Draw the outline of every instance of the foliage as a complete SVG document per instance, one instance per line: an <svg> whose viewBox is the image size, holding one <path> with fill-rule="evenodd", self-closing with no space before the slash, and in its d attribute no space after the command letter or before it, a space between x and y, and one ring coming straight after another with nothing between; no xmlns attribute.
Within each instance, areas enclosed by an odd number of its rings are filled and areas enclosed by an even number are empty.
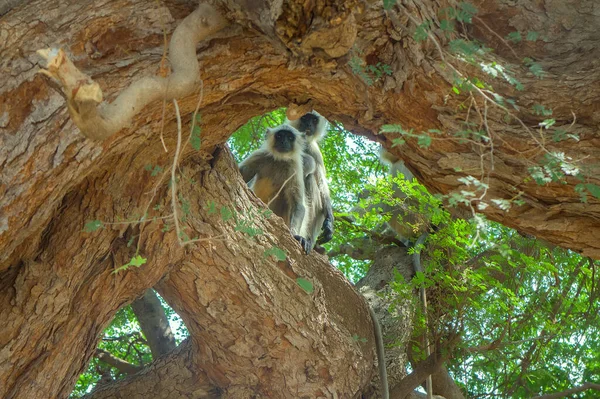
<svg viewBox="0 0 600 399"><path fill-rule="evenodd" d="M126 306L118 311L108 327L104 330L102 339L97 347L107 351L113 355L134 365L143 366L152 362L152 356L136 318L130 306ZM115 369L93 357L87 369L79 378L74 389L71 394L70 398L79 398L89 393L102 374L110 375L113 379L125 377ZM165 303L163 299L159 296L178 344L189 335L182 321L176 313Z"/></svg>
<svg viewBox="0 0 600 399"><path fill-rule="evenodd" d="M384 75L388 75L388 76L392 74L392 69L389 65L379 62L376 64L369 64L357 55L353 55L348 62L348 63L353 73L358 76L369 86L380 80Z"/></svg>

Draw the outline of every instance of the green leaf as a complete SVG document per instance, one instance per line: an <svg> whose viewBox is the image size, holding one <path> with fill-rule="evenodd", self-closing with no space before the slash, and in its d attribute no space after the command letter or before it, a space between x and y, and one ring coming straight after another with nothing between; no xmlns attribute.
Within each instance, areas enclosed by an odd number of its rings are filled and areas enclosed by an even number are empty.
<svg viewBox="0 0 600 399"><path fill-rule="evenodd" d="M157 165L152 169L151 176L154 177L156 176L163 171L163 168Z"/></svg>
<svg viewBox="0 0 600 399"><path fill-rule="evenodd" d="M132 258L131 259L129 263L132 266L139 267L147 262L147 259L139 255L137 255Z"/></svg>
<svg viewBox="0 0 600 399"><path fill-rule="evenodd" d="M453 21L445 19L444 19L440 21L440 28L442 31L449 32L453 32L454 30L454 26Z"/></svg>
<svg viewBox="0 0 600 399"><path fill-rule="evenodd" d="M459 8L463 10L472 14L473 15L477 14L478 10L472 3L463 1L459 3Z"/></svg>
<svg viewBox="0 0 600 399"><path fill-rule="evenodd" d="M544 73L544 72L540 64L536 63L531 63L528 68L533 75L539 78L543 77Z"/></svg>
<svg viewBox="0 0 600 399"><path fill-rule="evenodd" d="M267 258L270 256L274 256L275 257L277 261L282 261L286 259L287 255L285 251L280 248L276 247L271 248L264 251L264 257Z"/></svg>
<svg viewBox="0 0 600 399"><path fill-rule="evenodd" d="M590 184L585 184L585 186L590 193L595 197L599 199L600 199L600 186L594 184L588 183Z"/></svg>
<svg viewBox="0 0 600 399"><path fill-rule="evenodd" d="M471 56L477 53L481 48L481 47L474 42L462 39L454 39L449 44L450 49L453 53L466 55L467 56Z"/></svg>
<svg viewBox="0 0 600 399"><path fill-rule="evenodd" d="M556 120L554 119L547 119L539 123L539 126L545 128L543 129L547 129L554 125L556 122Z"/></svg>
<svg viewBox="0 0 600 399"><path fill-rule="evenodd" d="M201 147L201 130L200 126L196 125L192 130L191 135L190 142L193 148L198 151Z"/></svg>
<svg viewBox="0 0 600 399"><path fill-rule="evenodd" d="M588 198L585 185L581 183L579 184L577 184L574 189L580 196L580 198L581 202L586 203L588 202Z"/></svg>
<svg viewBox="0 0 600 399"><path fill-rule="evenodd" d="M457 20L461 22L470 23L472 23L472 17L477 14L478 10L474 5L468 2L461 2L457 5L459 6L459 11L457 14Z"/></svg>
<svg viewBox="0 0 600 399"><path fill-rule="evenodd" d="M539 33L534 31L528 31L527 33L526 40L531 41L535 41L538 39L539 35Z"/></svg>
<svg viewBox="0 0 600 399"><path fill-rule="evenodd" d="M387 10L389 10L395 5L396 1L396 0L383 0L384 9Z"/></svg>
<svg viewBox="0 0 600 399"><path fill-rule="evenodd" d="M216 204L214 201L210 201L208 204L207 209L207 213L210 215L215 214L217 213Z"/></svg>
<svg viewBox="0 0 600 399"><path fill-rule="evenodd" d="M431 144L432 140L430 136L426 135L420 135L418 138L418 145L422 148L428 148Z"/></svg>
<svg viewBox="0 0 600 399"><path fill-rule="evenodd" d="M513 42L514 43L518 43L522 41L522 36L520 32L516 31L508 34L507 39Z"/></svg>
<svg viewBox="0 0 600 399"><path fill-rule="evenodd" d="M425 41L428 37L428 30L430 30L430 26L431 22L427 20L422 23L422 24L418 25L416 29L413 37L415 41L420 42Z"/></svg>
<svg viewBox="0 0 600 399"><path fill-rule="evenodd" d="M309 294L310 294L314 291L314 287L312 283L309 281L303 278L298 277L296 281L299 286L306 292Z"/></svg>
<svg viewBox="0 0 600 399"><path fill-rule="evenodd" d="M532 108L534 114L544 116L548 116L552 115L552 110L547 109L542 105L538 104L534 104Z"/></svg>
<svg viewBox="0 0 600 399"><path fill-rule="evenodd" d="M400 146L406 143L406 141L404 139L400 138L396 138L392 140L393 145L391 147Z"/></svg>
<svg viewBox="0 0 600 399"><path fill-rule="evenodd" d="M94 221L89 221L85 224L83 232L90 233L95 231L99 229L104 227L103 223L101 221L97 220L92 220Z"/></svg>
<svg viewBox="0 0 600 399"><path fill-rule="evenodd" d="M244 233L250 236L250 237L254 237L263 234L263 231L259 228L254 227L254 226L251 221L249 221L242 219L238 219L234 230L237 231Z"/></svg>
<svg viewBox="0 0 600 399"><path fill-rule="evenodd" d="M220 211L221 217L224 222L226 222L232 218L233 217L233 213L228 207L224 206L220 208Z"/></svg>
<svg viewBox="0 0 600 399"><path fill-rule="evenodd" d="M130 266L139 267L147 262L147 259L139 255L135 255L137 256L132 257L130 261L126 264L116 269L111 274L115 274L122 270L127 270Z"/></svg>

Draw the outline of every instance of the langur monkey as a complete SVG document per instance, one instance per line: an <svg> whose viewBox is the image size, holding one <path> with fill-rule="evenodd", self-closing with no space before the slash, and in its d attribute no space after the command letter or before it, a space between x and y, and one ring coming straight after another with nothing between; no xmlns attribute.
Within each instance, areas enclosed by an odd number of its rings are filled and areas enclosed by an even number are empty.
<svg viewBox="0 0 600 399"><path fill-rule="evenodd" d="M251 181L250 188L275 214L283 218L285 223L290 229L292 234L300 243L305 252L309 253L312 247L312 243L302 235L301 231L306 212L305 177L304 171L315 172L315 161L304 154L305 140L300 132L291 126L285 124L271 129L267 129L266 138L261 148L255 151L246 159L239 164L239 169L246 183Z"/></svg>
<svg viewBox="0 0 600 399"><path fill-rule="evenodd" d="M323 137L327 130L328 122L325 118L315 111L312 111L293 121L286 120L286 123L294 127L305 135L306 143L304 150L305 154L314 160L315 164L315 168L314 173L305 174L305 181L307 204L307 213L302 229L302 234L310 240L312 245L321 244L328 242L332 239L333 233L333 223L334 219L329 189L326 177L326 170L321 152L318 143ZM323 233L319 236L322 229Z"/></svg>

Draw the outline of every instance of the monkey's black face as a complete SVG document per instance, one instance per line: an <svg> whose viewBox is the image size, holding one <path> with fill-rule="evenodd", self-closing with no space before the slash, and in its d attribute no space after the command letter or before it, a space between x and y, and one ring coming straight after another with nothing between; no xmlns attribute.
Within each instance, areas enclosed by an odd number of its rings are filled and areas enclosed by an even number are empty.
<svg viewBox="0 0 600 399"><path fill-rule="evenodd" d="M296 138L295 134L291 131L286 129L282 129L277 131L274 135L274 149L281 153L286 153L294 151L294 146Z"/></svg>
<svg viewBox="0 0 600 399"><path fill-rule="evenodd" d="M300 118L298 131L304 133L308 136L311 136L315 134L319 121L319 117L311 113L307 113Z"/></svg>

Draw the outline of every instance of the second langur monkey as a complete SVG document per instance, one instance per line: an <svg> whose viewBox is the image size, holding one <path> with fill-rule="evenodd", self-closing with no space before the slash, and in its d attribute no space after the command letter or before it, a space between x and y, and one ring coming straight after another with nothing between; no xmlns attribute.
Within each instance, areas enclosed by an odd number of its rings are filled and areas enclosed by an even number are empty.
<svg viewBox="0 0 600 399"><path fill-rule="evenodd" d="M302 235L301 231L306 212L305 179L305 169L310 172L315 170L315 162L304 154L305 141L302 134L289 125L282 125L275 128L267 129L266 138L261 148L255 151L246 159L239 164L239 169L246 183L250 182L250 189L277 215L282 217L294 236L300 243L306 253L310 252L312 246L311 242Z"/></svg>
<svg viewBox="0 0 600 399"><path fill-rule="evenodd" d="M316 111L312 111L293 121L286 120L286 123L294 127L305 135L306 143L304 151L310 158L314 159L315 165L314 173L310 174L305 174L305 182L307 202L307 213L302 230L306 237L311 241L312 245L321 244L328 242L332 239L333 233L333 222L334 220L331 199L326 176L326 170L321 152L318 143L324 136L328 127L328 121Z"/></svg>

